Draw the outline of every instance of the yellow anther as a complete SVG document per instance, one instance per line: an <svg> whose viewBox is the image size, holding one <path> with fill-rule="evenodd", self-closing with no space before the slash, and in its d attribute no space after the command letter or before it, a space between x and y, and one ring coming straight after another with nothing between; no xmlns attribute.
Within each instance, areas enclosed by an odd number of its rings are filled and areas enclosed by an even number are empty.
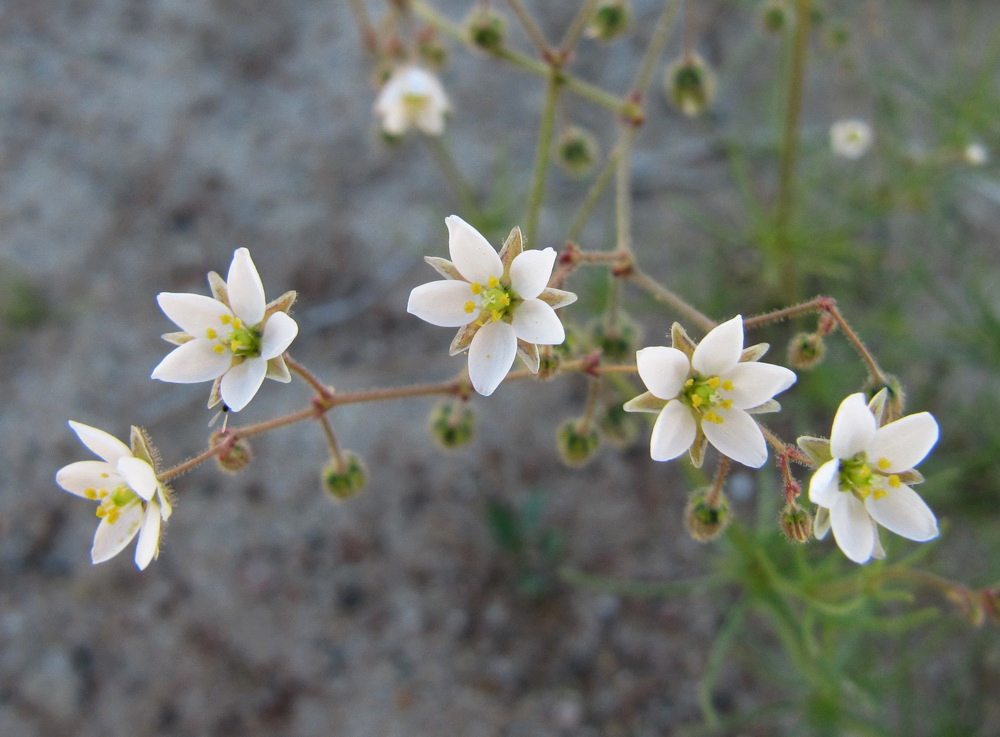
<svg viewBox="0 0 1000 737"><path fill-rule="evenodd" d="M99 496L102 500L108 496L108 493L107 489L102 488L99 492Z"/></svg>
<svg viewBox="0 0 1000 737"><path fill-rule="evenodd" d="M863 499L864 499L871 495L872 491L871 487L868 485L863 485L856 488L857 490Z"/></svg>
<svg viewBox="0 0 1000 737"><path fill-rule="evenodd" d="M482 293L483 289L482 285L478 282L470 283L470 289L473 295L478 295Z"/></svg>
<svg viewBox="0 0 1000 737"><path fill-rule="evenodd" d="M731 409L733 403L733 399L724 399L726 400L722 400L721 404L724 409Z"/></svg>
<svg viewBox="0 0 1000 737"><path fill-rule="evenodd" d="M692 407L696 408L700 406L703 402L702 396L696 394L691 397L691 403Z"/></svg>
<svg viewBox="0 0 1000 737"><path fill-rule="evenodd" d="M100 474L101 478L109 478L109 474L105 472Z"/></svg>
<svg viewBox="0 0 1000 737"><path fill-rule="evenodd" d="M876 488L874 491L874 500L878 500L888 496L888 492L882 488Z"/></svg>
<svg viewBox="0 0 1000 737"><path fill-rule="evenodd" d="M899 476L895 474L893 474L888 477L888 483L890 487L894 488L898 488L901 486L901 482Z"/></svg>
<svg viewBox="0 0 1000 737"><path fill-rule="evenodd" d="M220 355L224 352L225 348L224 344L219 343L221 344L216 344L213 348L213 349L216 353Z"/></svg>
<svg viewBox="0 0 1000 737"><path fill-rule="evenodd" d="M493 323L494 322L498 321L500 318L502 314L501 312L496 310L492 310L491 313Z"/></svg>
<svg viewBox="0 0 1000 737"><path fill-rule="evenodd" d="M726 391L731 391L735 388L731 380L725 380L722 384L722 389Z"/></svg>
<svg viewBox="0 0 1000 737"><path fill-rule="evenodd" d="M87 488L84 492L85 497L92 500L97 500L97 494L96 489L92 488Z"/></svg>
<svg viewBox="0 0 1000 737"><path fill-rule="evenodd" d="M685 381L684 385L685 387L689 387L693 386L694 382L693 378L690 378Z"/></svg>
<svg viewBox="0 0 1000 737"><path fill-rule="evenodd" d="M118 508L114 508L108 512L107 516L107 520L109 524L114 524L118 521L119 515Z"/></svg>
<svg viewBox="0 0 1000 737"><path fill-rule="evenodd" d="M508 294L504 294L501 299L502 304L505 306L509 306L510 304L510 298Z"/></svg>
<svg viewBox="0 0 1000 737"><path fill-rule="evenodd" d="M233 317L228 314L224 314L220 316L220 320L223 324L228 325L233 321Z"/></svg>
<svg viewBox="0 0 1000 737"><path fill-rule="evenodd" d="M888 469L891 465L890 461L883 457L878 459L878 468L883 471Z"/></svg>
<svg viewBox="0 0 1000 737"><path fill-rule="evenodd" d="M723 424L723 418L712 410L710 410L704 414L704 419L715 424Z"/></svg>
<svg viewBox="0 0 1000 737"><path fill-rule="evenodd" d="M499 284L499 280L494 276L490 276L487 283L490 288L494 288Z"/></svg>
<svg viewBox="0 0 1000 737"><path fill-rule="evenodd" d="M103 507L99 506L96 510L96 516L99 518L104 518L107 514L107 510Z"/></svg>
<svg viewBox="0 0 1000 737"><path fill-rule="evenodd" d="M464 310L467 313L471 314L475 309L475 304L472 300L465 303Z"/></svg>
<svg viewBox="0 0 1000 737"><path fill-rule="evenodd" d="M721 381L718 376L714 376L707 379L706 383L709 387L713 389L717 389L720 385Z"/></svg>
<svg viewBox="0 0 1000 737"><path fill-rule="evenodd" d="M212 328L208 328L206 332L206 337L211 340L217 339L218 333Z"/></svg>
<svg viewBox="0 0 1000 737"><path fill-rule="evenodd" d="M230 349L234 354L238 351L241 344L238 340L232 340L230 343Z"/></svg>

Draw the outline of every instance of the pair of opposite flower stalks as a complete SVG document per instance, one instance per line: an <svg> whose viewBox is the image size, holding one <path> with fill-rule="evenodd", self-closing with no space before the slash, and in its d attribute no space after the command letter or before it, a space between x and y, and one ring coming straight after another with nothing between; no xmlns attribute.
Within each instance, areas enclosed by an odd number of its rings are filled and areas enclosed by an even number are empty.
<svg viewBox="0 0 1000 737"><path fill-rule="evenodd" d="M413 288L406 310L434 325L458 328L450 354L468 351L468 378L477 392L488 397L500 385L518 354L533 373L539 371L539 345L559 345L566 335L555 310L573 303L577 295L548 286L556 259L555 249L524 250L519 228L514 229L499 253L469 224L455 215L446 218L451 260L426 256L426 261L445 278ZM696 345L678 323L672 327L672 346L645 347L636 353L636 369L648 391L624 404L625 411L656 413L649 447L653 460L668 461L686 453L700 467L707 443L732 460L757 469L768 459L766 438L753 416L781 409L773 397L789 388L797 378L790 369L760 361L769 347L764 343L745 348L741 315L715 327ZM876 525L918 542L938 536L936 517L911 486L923 480L914 468L938 441L938 424L926 411L884 424L886 391L867 402L860 392L845 399L835 415L830 440L802 436L798 444L817 467L809 484L809 499L818 506L815 535L822 539L830 529L843 552L857 563L884 556ZM183 331L163 335L176 346L152 372L152 378L175 383L213 382L209 408L221 402L232 412L247 406L266 378L291 381L282 355L299 330L288 312L296 297L293 291L268 304L259 275L246 248L236 250L226 281L213 271L208 277L213 297L163 292L156 298L163 312ZM103 460L74 462L60 469L55 480L66 491L98 502L99 523L91 553L94 564L115 556L138 534L135 562L143 570L158 554L160 529L171 513L171 492L156 474L156 456L142 430L132 427L131 448L101 430L76 422L69 422L82 443Z"/></svg>

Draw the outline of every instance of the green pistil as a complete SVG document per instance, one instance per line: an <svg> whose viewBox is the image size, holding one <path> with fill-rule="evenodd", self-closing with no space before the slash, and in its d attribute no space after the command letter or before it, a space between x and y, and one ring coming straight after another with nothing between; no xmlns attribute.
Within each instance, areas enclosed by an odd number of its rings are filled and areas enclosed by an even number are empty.
<svg viewBox="0 0 1000 737"><path fill-rule="evenodd" d="M261 336L259 332L252 328L242 327L233 330L228 337L227 341L231 351L235 356L245 358L255 358L260 356Z"/></svg>
<svg viewBox="0 0 1000 737"><path fill-rule="evenodd" d="M841 491L853 493L859 500L863 500L872 494L873 488L874 473L869 465L866 453L861 452L849 459L840 460L839 477L839 487Z"/></svg>
<svg viewBox="0 0 1000 737"><path fill-rule="evenodd" d="M479 324L484 324L488 320L496 322L512 311L517 304L521 301L511 289L501 285L496 277L491 276L486 286L479 283L471 283L470 288L473 295L481 295ZM469 301L464 308L470 313L475 310L475 302Z"/></svg>

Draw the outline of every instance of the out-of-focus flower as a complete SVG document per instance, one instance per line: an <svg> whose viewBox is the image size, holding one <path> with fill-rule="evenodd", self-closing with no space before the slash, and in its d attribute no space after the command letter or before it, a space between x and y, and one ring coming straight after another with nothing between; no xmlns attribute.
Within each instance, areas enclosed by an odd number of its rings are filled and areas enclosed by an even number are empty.
<svg viewBox="0 0 1000 737"><path fill-rule="evenodd" d="M98 502L97 515L101 520L96 531L91 553L92 563L101 563L116 555L138 534L134 560L139 569L144 569L158 554L161 523L166 522L172 511L168 491L158 479L154 470L153 452L141 430L133 426L131 435L132 449L106 432L71 420L69 424L84 445L102 459L75 462L61 468L56 475L56 483L67 492Z"/></svg>
<svg viewBox="0 0 1000 737"><path fill-rule="evenodd" d="M390 136L402 136L413 126L428 135L440 135L444 130L446 113L450 110L450 104L441 84L435 75L417 66L404 66L396 69L382 88L375 102L375 112L380 117L383 131Z"/></svg>
<svg viewBox="0 0 1000 737"><path fill-rule="evenodd" d="M696 346L677 323L672 328L673 347L657 346L641 349L636 355L638 373L649 391L627 402L623 408L630 412L650 412L658 415L652 431L650 450L652 460L669 461L688 451L694 464L701 466L706 442L710 443L723 454L749 467L761 467L767 459L766 440L752 414L775 411L781 407L772 398L791 386L797 380L793 371L780 366L758 362L768 348L765 343L743 349L744 335L742 316L738 316L712 329Z"/></svg>
<svg viewBox="0 0 1000 737"><path fill-rule="evenodd" d="M715 73L703 58L696 53L680 57L667 67L664 78L664 86L668 99L688 117L695 117L703 113L714 100L717 86Z"/></svg>
<svg viewBox="0 0 1000 737"><path fill-rule="evenodd" d="M849 119L835 122L831 125L829 133L831 149L836 155L850 159L858 159L865 155L871 147L874 139L874 135L871 126L865 121L858 119Z"/></svg>
<svg viewBox="0 0 1000 737"><path fill-rule="evenodd" d="M963 157L965 162L973 166L984 166L989 160L989 153L987 148L982 143L974 142L967 145L963 152Z"/></svg>
<svg viewBox="0 0 1000 737"><path fill-rule="evenodd" d="M296 298L293 290L267 305L263 285L247 249L241 248L235 251L226 282L213 271L208 275L213 297L184 293L159 293L157 302L168 318L181 328L184 332L164 334L164 339L177 345L153 370L151 378L174 383L191 383L214 381L209 408L221 401L232 411L242 410L256 394L266 377L286 383L291 379L282 355L297 334L297 323L286 313Z"/></svg>
<svg viewBox="0 0 1000 737"><path fill-rule="evenodd" d="M939 428L933 416L926 412L906 416L879 427L889 392L882 390L868 405L862 393L852 394L842 402L835 416L829 441L815 438L799 438L799 445L816 462L821 464L810 480L809 497L820 509L816 521L816 537L822 539L832 526L835 541L848 558L857 563L866 563L873 557L885 557L878 538L876 523L908 539L921 542L936 538L939 533L935 515L910 485L919 483L924 479L913 467L921 462L938 440Z"/></svg>
<svg viewBox="0 0 1000 737"><path fill-rule="evenodd" d="M539 366L538 345L559 345L565 338L564 328L554 310L575 302L576 294L546 286L551 276L556 257L554 249L524 250L520 230L514 227L499 255L481 234L458 216L452 215L445 219L449 230L449 250L452 261L428 256L425 260L445 278L416 287L410 294L406 311L434 325L461 328L451 346L451 356L469 349L469 376L475 391L489 397L505 377L518 353L534 374Z"/></svg>

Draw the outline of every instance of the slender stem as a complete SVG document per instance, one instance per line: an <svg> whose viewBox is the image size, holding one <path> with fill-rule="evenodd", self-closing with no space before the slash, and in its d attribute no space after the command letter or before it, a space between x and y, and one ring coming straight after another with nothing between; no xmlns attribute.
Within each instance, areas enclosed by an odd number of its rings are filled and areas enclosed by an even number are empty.
<svg viewBox="0 0 1000 737"><path fill-rule="evenodd" d="M421 137L429 148L436 163L441 171L444 179L455 195L464 211L478 214L479 210L473 189L461 172L441 136L426 135Z"/></svg>
<svg viewBox="0 0 1000 737"><path fill-rule="evenodd" d="M590 379L589 385L587 402L584 413L579 420L576 427L577 434L585 436L589 433L600 395L601 389L601 379L599 377Z"/></svg>
<svg viewBox="0 0 1000 737"><path fill-rule="evenodd" d="M661 285L637 267L633 267L627 278L638 286L651 294L656 300L667 304L690 319L700 327L707 332L716 326L715 321L702 313L674 292Z"/></svg>
<svg viewBox="0 0 1000 737"><path fill-rule="evenodd" d="M631 207L631 176L632 172L631 149L636 130L634 126L623 127L618 145L619 153L616 170L616 197L615 201L616 249L626 253L632 254L632 235L631 228L632 224Z"/></svg>
<svg viewBox="0 0 1000 737"><path fill-rule="evenodd" d="M539 130L533 178L529 197L525 236L527 244L531 247L535 247L539 214L544 196L546 177L550 161L550 153L556 107L560 87L556 70L553 69L549 77Z"/></svg>
<svg viewBox="0 0 1000 737"><path fill-rule="evenodd" d="M648 45L633 84L633 90L641 94L646 91L675 23L681 0L667 0L667 1L654 29L653 34Z"/></svg>
<svg viewBox="0 0 1000 737"><path fill-rule="evenodd" d="M215 446L205 450L196 456L178 464L164 471L156 473L158 480L162 482L166 482L193 469L216 456L220 450L220 446Z"/></svg>
<svg viewBox="0 0 1000 737"><path fill-rule="evenodd" d="M720 503L725 479L728 474L730 465L730 459L726 456L722 456L720 463L711 488L705 499L706 505L714 509L718 508Z"/></svg>
<svg viewBox="0 0 1000 737"><path fill-rule="evenodd" d="M525 32L538 51L540 55L546 55L549 50L549 45L540 29L534 20L519 0L507 0L508 4L513 12L520 22Z"/></svg>
<svg viewBox="0 0 1000 737"><path fill-rule="evenodd" d="M349 0L349 4L355 19L359 32L368 53L374 53L377 48L377 35L371 22L362 0Z"/></svg>
<svg viewBox="0 0 1000 737"><path fill-rule="evenodd" d="M563 58L568 57L595 12L599 0L585 0L567 30L559 46L559 50L560 54Z"/></svg>
<svg viewBox="0 0 1000 737"><path fill-rule="evenodd" d="M609 291L606 314L605 315L605 330L609 333L609 337L617 334L617 324L620 304L621 284L621 277L613 272L609 274Z"/></svg>
<svg viewBox="0 0 1000 737"><path fill-rule="evenodd" d="M590 217L600 198L617 169L617 164L620 154L620 147L616 145L611 152L587 193L584 200L570 226L566 237L567 241L576 241Z"/></svg>
<svg viewBox="0 0 1000 737"><path fill-rule="evenodd" d="M788 232L794 203L796 166L798 154L799 128L802 104L809 31L810 0L797 0L796 21L792 52L791 69L788 84L788 94L779 175L779 189L775 220L775 245L781 283L785 285L788 297L792 300L797 299L798 289L794 245Z"/></svg>
<svg viewBox="0 0 1000 737"><path fill-rule="evenodd" d="M328 417L324 414L319 417L320 426L325 436L331 457L335 459L338 465L343 468L344 466L344 461L342 453L334 434L333 429Z"/></svg>
<svg viewBox="0 0 1000 737"><path fill-rule="evenodd" d="M311 386L319 397L326 398L332 395L332 388L324 384L310 371L305 366L301 364L286 353L284 359L287 367L292 371L296 373Z"/></svg>
<svg viewBox="0 0 1000 737"><path fill-rule="evenodd" d="M887 385L889 380L878 364L873 354L869 351L860 338L843 317L839 310L834 307L830 313L837 323L840 329L867 366L870 377L876 384Z"/></svg>
<svg viewBox="0 0 1000 737"><path fill-rule="evenodd" d="M694 20L693 0L685 0L684 26L683 43L683 50L685 62L690 64L693 59L693 55L694 39L696 27Z"/></svg>

